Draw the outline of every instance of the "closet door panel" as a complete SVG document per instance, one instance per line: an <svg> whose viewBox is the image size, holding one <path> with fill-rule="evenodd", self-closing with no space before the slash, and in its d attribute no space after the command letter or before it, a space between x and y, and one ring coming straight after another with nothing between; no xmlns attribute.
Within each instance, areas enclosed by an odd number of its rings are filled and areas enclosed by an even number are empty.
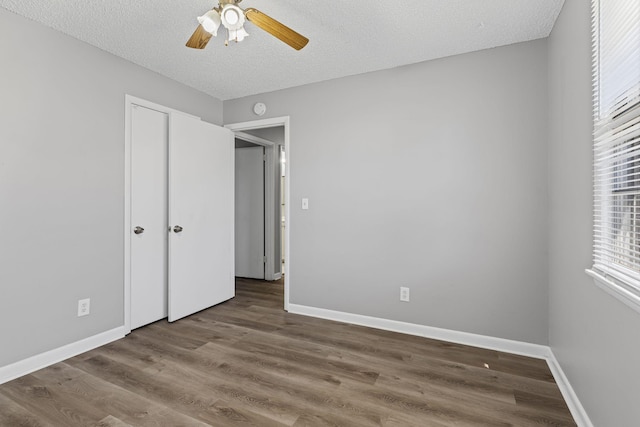
<svg viewBox="0 0 640 427"><path fill-rule="evenodd" d="M167 317L167 224L168 120L168 114L140 106L134 104L131 111L132 118L131 133L131 290L131 328L134 329Z"/></svg>
<svg viewBox="0 0 640 427"><path fill-rule="evenodd" d="M169 137L169 269L168 316L170 322L232 298L235 292L234 273L234 152L233 133L227 129L204 122L192 117L173 113L170 118Z"/></svg>

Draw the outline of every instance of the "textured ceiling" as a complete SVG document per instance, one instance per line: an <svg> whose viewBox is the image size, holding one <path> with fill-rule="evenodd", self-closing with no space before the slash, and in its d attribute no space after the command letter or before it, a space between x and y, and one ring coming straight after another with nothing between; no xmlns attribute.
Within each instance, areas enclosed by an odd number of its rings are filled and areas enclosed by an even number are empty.
<svg viewBox="0 0 640 427"><path fill-rule="evenodd" d="M196 17L218 3L205 0L0 0L1 7L32 19L220 99L225 100L325 80L403 65L493 47L541 38L548 36L565 0L417 0L383 1L357 0L333 2L310 0L245 0L239 5L244 8L254 7L308 37L311 41L302 51L296 51L250 23L244 26L251 35L242 42L224 47L224 31L210 41L205 50L186 49L185 44L197 25Z"/></svg>

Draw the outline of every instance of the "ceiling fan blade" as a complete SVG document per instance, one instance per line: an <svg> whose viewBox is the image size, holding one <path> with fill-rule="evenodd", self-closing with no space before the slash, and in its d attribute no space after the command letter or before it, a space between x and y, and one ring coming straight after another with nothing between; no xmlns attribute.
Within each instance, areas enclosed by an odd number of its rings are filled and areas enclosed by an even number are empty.
<svg viewBox="0 0 640 427"><path fill-rule="evenodd" d="M191 48L198 49L203 49L207 44L212 37L212 34L204 30L203 26L199 24L197 28L194 32L188 41L187 40L186 46Z"/></svg>
<svg viewBox="0 0 640 427"><path fill-rule="evenodd" d="M247 19L254 24L287 44L297 50L299 50L306 46L309 41L309 39L305 37L279 22L254 8L247 8L245 11L245 15Z"/></svg>

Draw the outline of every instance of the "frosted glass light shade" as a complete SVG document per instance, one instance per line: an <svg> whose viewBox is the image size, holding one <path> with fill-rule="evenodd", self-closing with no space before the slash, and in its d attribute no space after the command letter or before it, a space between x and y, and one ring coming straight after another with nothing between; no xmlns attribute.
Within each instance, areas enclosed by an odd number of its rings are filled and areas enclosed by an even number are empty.
<svg viewBox="0 0 640 427"><path fill-rule="evenodd" d="M221 19L223 26L229 30L238 30L242 28L245 22L245 17L244 13L242 9L235 5L230 4L226 4L223 8L221 15Z"/></svg>
<svg viewBox="0 0 640 427"><path fill-rule="evenodd" d="M233 30L229 30L229 40L239 42L243 41L245 37L249 36L249 35L244 28L239 28L241 29Z"/></svg>
<svg viewBox="0 0 640 427"><path fill-rule="evenodd" d="M197 19L200 24L204 30L210 33L214 36L217 36L217 31L221 24L221 19L219 14L214 10L210 10L202 16L198 17Z"/></svg>

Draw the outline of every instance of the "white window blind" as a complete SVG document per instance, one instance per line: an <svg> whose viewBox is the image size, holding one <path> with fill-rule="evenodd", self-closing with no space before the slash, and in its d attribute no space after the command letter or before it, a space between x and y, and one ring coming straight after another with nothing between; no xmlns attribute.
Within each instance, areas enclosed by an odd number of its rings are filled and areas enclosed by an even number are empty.
<svg viewBox="0 0 640 427"><path fill-rule="evenodd" d="M594 114L594 197L595 201L594 242L594 270L605 277L614 279L613 283L624 288L625 292L640 296L640 0L593 0L592 7Z"/></svg>

